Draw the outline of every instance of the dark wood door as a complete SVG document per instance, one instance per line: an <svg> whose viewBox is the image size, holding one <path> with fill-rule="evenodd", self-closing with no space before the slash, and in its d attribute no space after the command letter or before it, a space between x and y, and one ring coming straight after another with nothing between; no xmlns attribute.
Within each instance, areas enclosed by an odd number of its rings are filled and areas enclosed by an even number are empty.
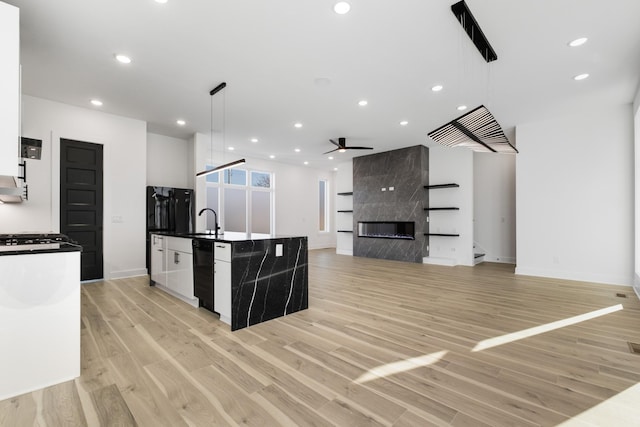
<svg viewBox="0 0 640 427"><path fill-rule="evenodd" d="M81 256L81 280L103 279L103 145L66 139L61 139L60 172L60 232L78 242L83 248Z"/></svg>

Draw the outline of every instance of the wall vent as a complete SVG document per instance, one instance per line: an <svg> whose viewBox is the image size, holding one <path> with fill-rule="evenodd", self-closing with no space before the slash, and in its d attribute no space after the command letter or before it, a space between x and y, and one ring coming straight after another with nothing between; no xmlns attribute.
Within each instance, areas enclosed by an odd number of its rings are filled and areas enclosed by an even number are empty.
<svg viewBox="0 0 640 427"><path fill-rule="evenodd" d="M616 296L620 298L627 298L627 295L623 293L617 293Z"/></svg>
<svg viewBox="0 0 640 427"><path fill-rule="evenodd" d="M628 342L629 348L630 348L630 352L634 354L640 354L640 344L636 343Z"/></svg>

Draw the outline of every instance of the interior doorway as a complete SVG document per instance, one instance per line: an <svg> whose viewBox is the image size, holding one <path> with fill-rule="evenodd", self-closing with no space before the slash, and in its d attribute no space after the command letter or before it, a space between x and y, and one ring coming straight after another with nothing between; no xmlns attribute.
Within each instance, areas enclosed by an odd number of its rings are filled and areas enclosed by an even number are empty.
<svg viewBox="0 0 640 427"><path fill-rule="evenodd" d="M103 146L99 144L60 138L60 232L78 242L83 248L81 256L81 281L100 279L104 277L103 270Z"/></svg>

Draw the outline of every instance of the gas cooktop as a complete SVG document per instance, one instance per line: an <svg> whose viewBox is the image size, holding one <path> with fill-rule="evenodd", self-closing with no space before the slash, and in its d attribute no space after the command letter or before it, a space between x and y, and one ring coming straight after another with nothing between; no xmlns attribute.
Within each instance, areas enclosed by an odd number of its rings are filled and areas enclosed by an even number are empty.
<svg viewBox="0 0 640 427"><path fill-rule="evenodd" d="M54 233L24 233L22 234L0 234L0 246L36 245L43 244L76 243L64 234Z"/></svg>

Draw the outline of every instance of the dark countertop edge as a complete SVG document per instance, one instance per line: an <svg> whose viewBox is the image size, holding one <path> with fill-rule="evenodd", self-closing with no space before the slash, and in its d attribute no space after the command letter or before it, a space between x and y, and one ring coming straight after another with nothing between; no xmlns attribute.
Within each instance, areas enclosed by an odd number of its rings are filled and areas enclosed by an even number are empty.
<svg viewBox="0 0 640 427"><path fill-rule="evenodd" d="M15 255L20 255L43 254L57 253L76 252L81 252L83 247L72 245L62 247L53 249L38 249L22 250L18 249L7 251L0 251L0 256ZM21 247L18 244L16 247L17 248Z"/></svg>
<svg viewBox="0 0 640 427"><path fill-rule="evenodd" d="M278 240L308 238L308 236L288 236L284 235L280 236L276 235L277 236L254 238L226 238L223 236L216 239L213 235L199 234L197 235L185 233L161 232L156 232L150 231L150 234L154 234L166 236L193 239L212 241L225 243L244 242L256 241L273 240Z"/></svg>

